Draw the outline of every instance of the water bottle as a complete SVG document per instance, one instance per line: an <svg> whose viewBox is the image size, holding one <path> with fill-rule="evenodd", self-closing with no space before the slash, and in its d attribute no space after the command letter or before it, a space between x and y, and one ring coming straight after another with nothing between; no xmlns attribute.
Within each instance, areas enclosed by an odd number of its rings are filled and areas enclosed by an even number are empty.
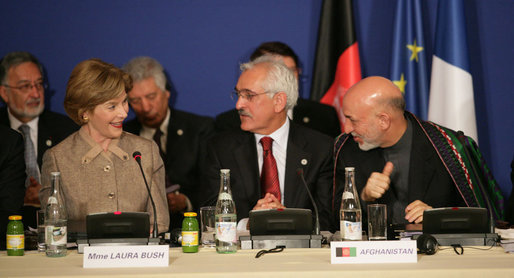
<svg viewBox="0 0 514 278"><path fill-rule="evenodd" d="M219 253L235 253L237 249L237 236L236 229L237 221L235 204L232 197L230 186L230 169L220 169L220 189L215 211L215 237L216 251Z"/></svg>
<svg viewBox="0 0 514 278"><path fill-rule="evenodd" d="M345 185L344 190L342 196L342 200L340 212L340 231L342 240L362 240L362 229L361 208L359 198L355 184L354 171L354 167L345 167Z"/></svg>
<svg viewBox="0 0 514 278"><path fill-rule="evenodd" d="M59 172L51 172L51 184L52 192L46 204L45 219L45 231L46 253L47 257L61 257L66 256L67 250L67 215L66 208L60 185L61 177Z"/></svg>

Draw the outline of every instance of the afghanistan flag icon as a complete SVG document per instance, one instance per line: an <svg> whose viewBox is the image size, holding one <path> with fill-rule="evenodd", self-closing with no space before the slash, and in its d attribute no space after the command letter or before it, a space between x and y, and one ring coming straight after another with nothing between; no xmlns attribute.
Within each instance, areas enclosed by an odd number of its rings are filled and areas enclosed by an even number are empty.
<svg viewBox="0 0 514 278"><path fill-rule="evenodd" d="M336 248L336 257L356 257L357 249L356 247L340 247Z"/></svg>

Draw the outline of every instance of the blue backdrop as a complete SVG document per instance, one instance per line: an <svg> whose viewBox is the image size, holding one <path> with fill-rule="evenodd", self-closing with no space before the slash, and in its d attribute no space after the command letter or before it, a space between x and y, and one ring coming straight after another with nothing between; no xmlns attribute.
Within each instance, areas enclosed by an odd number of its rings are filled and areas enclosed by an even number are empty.
<svg viewBox="0 0 514 278"><path fill-rule="evenodd" d="M45 66L50 86L47 96L47 105L52 110L64 113L62 105L67 80L72 69L79 61L96 57L120 66L134 56L147 55L158 59L167 70L176 91L173 101L176 108L212 117L235 106L229 95L237 80L239 63L247 60L252 50L263 41L280 40L292 46L303 62L302 95L308 99L316 44L321 0L215 0L211 1L191 0L130 1L124 0L90 0L86 1L3 1L0 13L0 55L17 50L26 50L36 55ZM506 196L511 192L510 163L514 155L514 118L511 111L514 105L512 68L514 64L514 0L466 0L465 4L470 52L471 72L474 79L475 101L480 148ZM354 0L355 25L359 43L363 76L378 75L390 77L393 25L396 0ZM433 45L437 0L423 1L426 46ZM432 49L427 47L427 57L431 57Z"/></svg>

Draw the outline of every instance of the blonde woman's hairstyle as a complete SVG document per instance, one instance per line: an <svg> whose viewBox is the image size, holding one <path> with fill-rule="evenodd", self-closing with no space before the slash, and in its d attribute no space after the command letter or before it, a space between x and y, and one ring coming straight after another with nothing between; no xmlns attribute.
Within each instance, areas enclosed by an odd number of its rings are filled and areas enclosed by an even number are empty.
<svg viewBox="0 0 514 278"><path fill-rule="evenodd" d="M83 119L83 113L93 111L96 106L116 98L124 94L132 89L132 79L128 74L113 65L96 58L92 58L79 63L72 71L67 84L64 106L66 112L73 121L80 125L87 123L87 119Z"/></svg>

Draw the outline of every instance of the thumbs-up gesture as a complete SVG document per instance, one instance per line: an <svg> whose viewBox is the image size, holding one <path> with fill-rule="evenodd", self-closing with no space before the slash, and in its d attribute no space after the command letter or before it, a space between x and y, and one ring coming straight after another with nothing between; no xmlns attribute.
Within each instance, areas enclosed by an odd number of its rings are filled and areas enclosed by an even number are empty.
<svg viewBox="0 0 514 278"><path fill-rule="evenodd" d="M381 173L377 172L373 172L369 178L364 188L361 193L361 199L365 201L370 202L382 197L385 192L389 189L390 183L390 176L393 171L394 167L393 162L387 162L384 167L383 171Z"/></svg>

